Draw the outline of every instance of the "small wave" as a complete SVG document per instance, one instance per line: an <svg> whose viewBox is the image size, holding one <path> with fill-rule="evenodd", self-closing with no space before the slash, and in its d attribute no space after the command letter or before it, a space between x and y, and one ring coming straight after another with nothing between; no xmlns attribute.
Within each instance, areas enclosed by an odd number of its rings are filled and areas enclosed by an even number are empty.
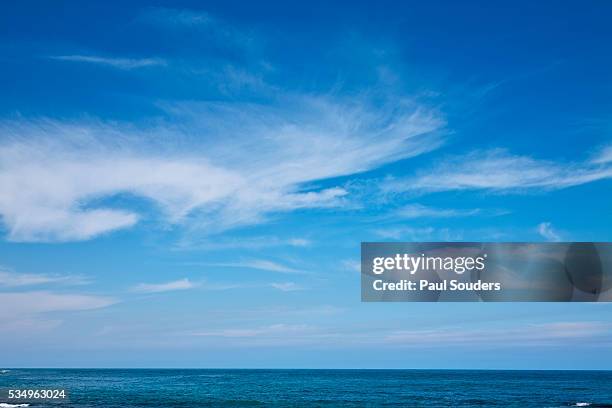
<svg viewBox="0 0 612 408"><path fill-rule="evenodd" d="M19 404L0 403L0 408L16 408L25 407L29 407L30 404L25 403Z"/></svg>
<svg viewBox="0 0 612 408"><path fill-rule="evenodd" d="M573 406L578 407L586 407L591 405L591 403L585 402L578 402L573 405Z"/></svg>
<svg viewBox="0 0 612 408"><path fill-rule="evenodd" d="M10 370L6 369L2 369L1 371L0 369L0 374L5 374L10 372Z"/></svg>

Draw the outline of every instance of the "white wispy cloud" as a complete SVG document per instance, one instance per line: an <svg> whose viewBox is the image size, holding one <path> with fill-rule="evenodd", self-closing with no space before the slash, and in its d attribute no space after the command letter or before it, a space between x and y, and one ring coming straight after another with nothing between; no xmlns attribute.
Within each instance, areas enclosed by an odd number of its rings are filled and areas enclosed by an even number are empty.
<svg viewBox="0 0 612 408"><path fill-rule="evenodd" d="M284 292L288 292L304 290L304 287L293 282L281 282L279 283L271 283L270 286L274 288Z"/></svg>
<svg viewBox="0 0 612 408"><path fill-rule="evenodd" d="M389 162L418 155L436 148L443 141L439 132L445 124L439 115L414 104L402 103L391 106L374 106L363 100L350 100L308 96L291 98L278 104L258 105L239 103L220 103L177 105L166 107L174 122L147 127L93 121L73 123L53 120L18 120L0 122L0 212L11 241L69 241L89 239L104 233L133 226L143 214L131 208L94 204L121 194L147 199L159 213L160 219L169 224L189 224L189 229L211 233L266 221L269 215L298 209L336 207L346 204L348 192L342 187L308 188L310 182L363 172Z"/></svg>
<svg viewBox="0 0 612 408"><path fill-rule="evenodd" d="M484 190L499 191L537 189L560 189L605 179L612 177L612 166L596 166L588 162L572 163L565 163L534 159L530 157L514 155L503 149L495 149L486 151L478 151L446 160L442 160L440 164L426 171L415 177L389 181L384 187L390 191L403 191L428 192L458 190Z"/></svg>
<svg viewBox="0 0 612 408"><path fill-rule="evenodd" d="M18 273L0 269L0 287L14 287L31 286L48 284L81 285L90 282L85 278L81 276L60 275L38 274L34 274Z"/></svg>
<svg viewBox="0 0 612 408"><path fill-rule="evenodd" d="M202 10L170 8L164 7L152 7L145 10L136 18L136 22L163 30L169 35L183 35L183 43L193 41L193 33L197 34L197 41L216 44L220 47L226 49L239 49L244 53L251 54L257 47L258 37L250 30L245 27L238 27L214 15Z"/></svg>
<svg viewBox="0 0 612 408"><path fill-rule="evenodd" d="M130 70L140 68L155 66L164 66L168 64L164 59L158 58L128 58L106 57L91 55L58 55L48 57L53 60L102 65L124 70Z"/></svg>
<svg viewBox="0 0 612 408"><path fill-rule="evenodd" d="M235 262L220 263L208 264L210 266L228 267L235 268L245 268L282 273L295 274L300 274L305 272L294 268L280 263L268 260L262 259L252 259L248 260Z"/></svg>
<svg viewBox="0 0 612 408"><path fill-rule="evenodd" d="M191 335L195 336L208 337L241 338L275 338L289 336L294 336L306 333L312 333L317 331L317 328L306 324L275 324L271 325L249 328L227 328L215 330L199 331L192 332Z"/></svg>
<svg viewBox="0 0 612 408"><path fill-rule="evenodd" d="M480 209L451 209L430 207L419 204L411 204L400 208L393 213L394 217L403 218L443 218L460 217L476 215L480 212Z"/></svg>
<svg viewBox="0 0 612 408"><path fill-rule="evenodd" d="M86 240L96 236L135 225L138 219L137 214L119 210L99 209L94 209L83 211L76 209L63 210L59 209L40 209L42 210L32 214L32 218L20 224L10 232L9 239L17 241L57 241L61 242ZM40 227L37 237L30 235L30 228L33 224Z"/></svg>
<svg viewBox="0 0 612 408"><path fill-rule="evenodd" d="M561 241L562 239L560 235L554 229L551 223L549 222L541 222L537 227L537 232L548 241L557 242Z"/></svg>
<svg viewBox="0 0 612 408"><path fill-rule="evenodd" d="M146 292L151 293L189 289L197 287L207 291L251 290L255 289L272 288L286 292L305 290L306 288L294 282L275 282L267 283L242 281L236 282L215 282L203 281L196 283L190 281L186 279L158 284L139 284L132 289L137 292Z"/></svg>
<svg viewBox="0 0 612 408"><path fill-rule="evenodd" d="M194 288L198 286L198 284L192 282L186 278L168 282L158 283L141 283L133 287L132 290L136 292L145 293L158 293L181 290L185 290Z"/></svg>
<svg viewBox="0 0 612 408"><path fill-rule="evenodd" d="M385 342L399 344L410 347L451 346L458 347L464 345L493 344L497 346L518 345L528 346L561 343L571 341L601 337L605 339L609 337L612 332L611 324L600 322L588 322L559 322L536 324L529 324L513 327L490 327L474 329L458 328L449 327L432 329L400 330L388 333L383 338Z"/></svg>
<svg viewBox="0 0 612 408"><path fill-rule="evenodd" d="M140 14L137 19L140 22L146 22L154 24L172 26L185 26L189 27L202 26L209 26L213 24L218 20L210 14L205 11L188 9L177 9L160 7L148 8Z"/></svg>
<svg viewBox="0 0 612 408"><path fill-rule="evenodd" d="M225 291L239 289L252 289L261 287L261 284L252 284L241 282L237 283L233 282L206 282L201 285L204 290L211 291Z"/></svg>
<svg viewBox="0 0 612 408"><path fill-rule="evenodd" d="M225 95L231 95L244 91L253 91L259 94L275 94L279 92L278 87L266 81L266 76L275 69L262 52L267 41L264 36L248 26L234 24L204 10L153 7L144 9L137 17L135 22L147 29L157 30L167 39L179 45L178 49L183 55L187 55L190 63L186 65L184 59L172 65L185 74L190 75L195 84L198 78L207 78L207 86L212 86ZM221 59L217 53L211 58L206 58L206 48L222 50L233 57Z"/></svg>
<svg viewBox="0 0 612 408"><path fill-rule="evenodd" d="M597 164L607 164L612 163L612 145L608 145L600 150L592 159L592 163Z"/></svg>
<svg viewBox="0 0 612 408"><path fill-rule="evenodd" d="M340 262L340 266L344 269L349 271L361 273L361 263L359 260L353 259L345 259Z"/></svg>
<svg viewBox="0 0 612 408"><path fill-rule="evenodd" d="M287 240L287 243L292 246L299 247L306 247L311 245L312 241L308 239L302 238L291 238Z"/></svg>
<svg viewBox="0 0 612 408"><path fill-rule="evenodd" d="M65 311L88 310L102 308L117 303L117 299L101 296L77 294L56 293L45 291L32 291L30 292L4 292L0 293L0 300L1 310L5 311L1 315L9 314L14 316L61 311Z"/></svg>
<svg viewBox="0 0 612 408"><path fill-rule="evenodd" d="M447 228L419 227L410 227L401 226L397 227L380 228L374 231L374 233L383 238L387 239L413 241L460 241L463 239L463 235L462 231L454 231Z"/></svg>
<svg viewBox="0 0 612 408"><path fill-rule="evenodd" d="M50 329L62 323L55 314L52 319L45 315L51 312L69 312L93 310L107 307L117 303L117 299L111 297L83 294L57 293L46 291L29 291L25 292L0 292L0 323L5 330L13 329L42 330Z"/></svg>
<svg viewBox="0 0 612 408"><path fill-rule="evenodd" d="M592 345L608 344L612 333L612 328L609 323L594 321L517 324L510 327L490 326L476 328L462 327L443 327L399 330L378 328L375 332L353 327L341 327L319 326L307 324L278 324L254 326L249 324L239 327L227 327L193 331L182 334L189 336L207 338L213 345L220 339L237 344L256 346L311 344L344 347L348 345L375 345L386 347L400 348L404 347L424 349L442 347L453 347L460 349L486 346L499 348L510 347L547 347L553 345L567 345L587 341Z"/></svg>
<svg viewBox="0 0 612 408"><path fill-rule="evenodd" d="M216 237L214 240L208 239L196 239L192 237L187 237L179 242L174 248L178 250L191 250L206 251L234 249L240 248L243 249L259 249L284 246L302 248L312 245L312 241L305 238L282 238L274 236L257 236L253 237L229 238Z"/></svg>

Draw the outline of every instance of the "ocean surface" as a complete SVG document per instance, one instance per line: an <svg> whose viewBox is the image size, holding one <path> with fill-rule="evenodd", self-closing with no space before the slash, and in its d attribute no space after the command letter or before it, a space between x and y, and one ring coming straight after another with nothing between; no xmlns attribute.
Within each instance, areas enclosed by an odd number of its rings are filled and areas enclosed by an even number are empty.
<svg viewBox="0 0 612 408"><path fill-rule="evenodd" d="M152 408L221 406L226 407L272 406L289 407L323 406L328 407L488 407L568 407L573 406L612 407L612 371L491 371L469 370L244 370L206 369L202 370L42 369L12 369L0 375L0 408L23 407L148 407ZM68 396L64 401L10 401L5 398L8 389L66 389Z"/></svg>

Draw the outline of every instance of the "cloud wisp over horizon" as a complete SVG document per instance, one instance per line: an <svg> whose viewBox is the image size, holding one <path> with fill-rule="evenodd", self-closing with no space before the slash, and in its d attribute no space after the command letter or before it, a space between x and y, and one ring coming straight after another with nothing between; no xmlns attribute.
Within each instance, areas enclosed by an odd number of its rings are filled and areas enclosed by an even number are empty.
<svg viewBox="0 0 612 408"><path fill-rule="evenodd" d="M118 299L111 297L86 294L60 293L43 290L37 291L13 292L0 292L0 322L5 330L22 331L27 334L33 331L44 331L61 324L61 320L52 314L83 311L88 311L105 308L118 303Z"/></svg>

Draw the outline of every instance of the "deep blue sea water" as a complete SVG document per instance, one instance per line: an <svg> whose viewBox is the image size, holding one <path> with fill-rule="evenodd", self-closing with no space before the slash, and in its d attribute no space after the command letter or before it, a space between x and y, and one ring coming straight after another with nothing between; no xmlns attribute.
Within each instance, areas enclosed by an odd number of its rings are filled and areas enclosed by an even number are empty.
<svg viewBox="0 0 612 408"><path fill-rule="evenodd" d="M13 369L0 375L0 390L11 388L64 388L70 396L66 401L51 402L45 401L29 402L29 407L102 407L106 408L147 407L151 408L225 406L271 406L294 407L306 406L349 407L399 406L406 407L562 407L575 406L612 407L612 371L490 371L468 370L205 370L40 369ZM4 395L0 401L0 407L9 407L18 402L5 400Z"/></svg>

